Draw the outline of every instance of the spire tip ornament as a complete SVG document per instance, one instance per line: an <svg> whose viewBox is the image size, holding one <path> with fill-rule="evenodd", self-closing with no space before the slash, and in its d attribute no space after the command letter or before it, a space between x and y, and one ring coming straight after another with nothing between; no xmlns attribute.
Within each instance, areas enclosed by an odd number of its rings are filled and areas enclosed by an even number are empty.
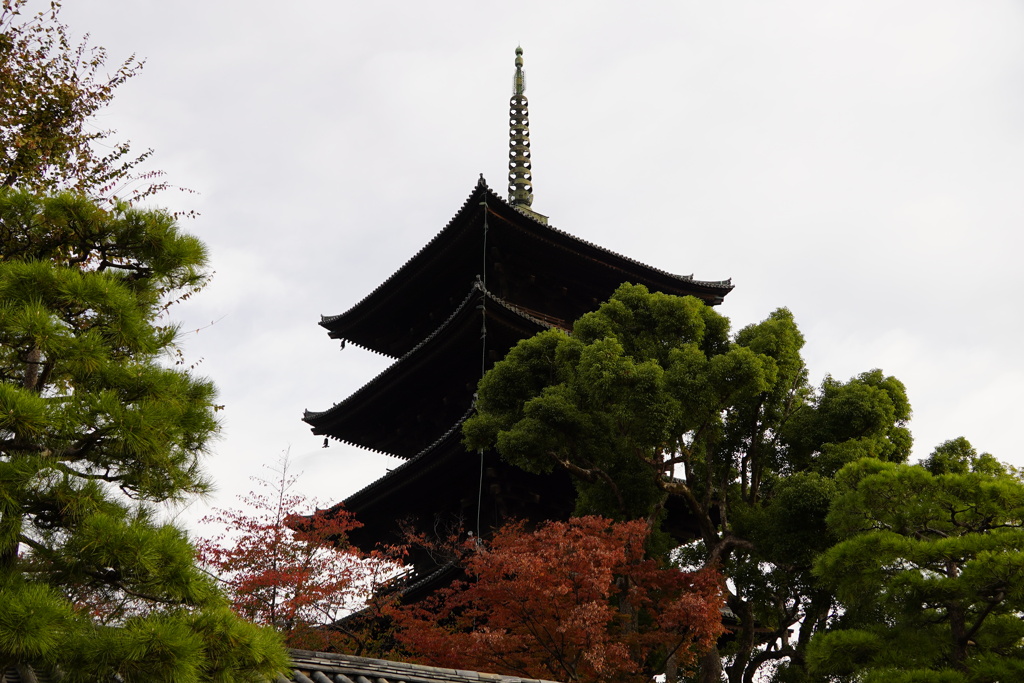
<svg viewBox="0 0 1024 683"><path fill-rule="evenodd" d="M528 101L525 95L526 81L523 69L523 49L519 45L515 51L515 65L516 69L513 80L513 92L510 102L509 183L509 201L512 206L546 224L548 219L530 208L533 202L532 165L530 149Z"/></svg>

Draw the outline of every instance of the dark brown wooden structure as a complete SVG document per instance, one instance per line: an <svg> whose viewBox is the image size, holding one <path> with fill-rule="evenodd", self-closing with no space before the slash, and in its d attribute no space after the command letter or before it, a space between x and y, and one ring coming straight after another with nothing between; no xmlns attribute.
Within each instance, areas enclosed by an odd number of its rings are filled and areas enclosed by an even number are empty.
<svg viewBox="0 0 1024 683"><path fill-rule="evenodd" d="M574 497L570 481L563 475L534 476L501 462L493 453L468 453L461 443L461 424L472 412L475 388L483 372L501 359L516 342L551 326L567 329L578 316L597 307L623 282L639 283L669 294L695 296L717 305L732 288L730 281L709 282L663 272L569 235L510 205L489 189L482 178L451 222L401 268L348 312L320 320L331 337L396 358L394 364L358 391L328 410L304 414L315 434L405 459L403 464L342 503L365 525L351 535L353 542L364 549L399 540L399 522L407 520L422 530L445 530L458 526L484 534L510 517L536 520L568 517ZM413 558L417 576L424 576L434 568L427 556Z"/></svg>

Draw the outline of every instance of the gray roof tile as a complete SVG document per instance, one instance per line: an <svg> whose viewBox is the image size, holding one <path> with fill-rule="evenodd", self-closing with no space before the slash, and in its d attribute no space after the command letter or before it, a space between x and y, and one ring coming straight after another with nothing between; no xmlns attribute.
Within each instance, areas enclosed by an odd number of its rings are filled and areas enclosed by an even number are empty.
<svg viewBox="0 0 1024 683"><path fill-rule="evenodd" d="M299 650L290 650L293 668L290 679L278 674L274 679L274 683L479 683L483 681L495 683L551 683L555 682L465 670L459 670L347 655ZM22 666L16 668L12 666L0 672L0 683L49 683L54 679L43 672L37 672L28 667Z"/></svg>
<svg viewBox="0 0 1024 683"><path fill-rule="evenodd" d="M299 683L305 683L310 680L320 683L325 681L337 683L479 683L483 681L498 683L550 683L554 682L489 673L434 667L393 661L359 657L348 655L297 650L291 650L294 670L293 680Z"/></svg>

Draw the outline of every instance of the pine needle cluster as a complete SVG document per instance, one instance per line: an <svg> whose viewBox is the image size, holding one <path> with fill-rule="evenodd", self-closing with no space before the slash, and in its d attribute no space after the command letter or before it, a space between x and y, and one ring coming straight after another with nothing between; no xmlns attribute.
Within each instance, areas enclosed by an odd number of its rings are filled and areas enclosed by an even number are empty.
<svg viewBox="0 0 1024 683"><path fill-rule="evenodd" d="M0 667L13 666L60 673L64 680L98 680L115 675L124 680L261 680L287 666L276 635L236 618L214 581L195 565L194 551L183 529L157 522L154 506L209 490L200 462L217 430L215 388L178 361L178 328L166 321L166 306L202 287L207 277L205 248L199 240L182 232L167 213L134 209L122 203L107 211L77 195L42 197L2 189L0 195L0 605Z"/></svg>

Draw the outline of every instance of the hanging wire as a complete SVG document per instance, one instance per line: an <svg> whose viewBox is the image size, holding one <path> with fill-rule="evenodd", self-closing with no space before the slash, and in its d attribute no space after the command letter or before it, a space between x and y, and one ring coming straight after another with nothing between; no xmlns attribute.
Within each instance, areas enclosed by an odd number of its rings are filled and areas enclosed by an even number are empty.
<svg viewBox="0 0 1024 683"><path fill-rule="evenodd" d="M481 267L482 274L480 280L482 288L481 297L481 366L480 379L482 379L486 369L487 347L486 306L487 296L487 242L489 226L488 221L488 212L487 195L485 190L482 203L483 209L482 262ZM482 532L481 528L482 500L484 481L484 448L479 449L480 465L476 527L476 543L480 542Z"/></svg>

